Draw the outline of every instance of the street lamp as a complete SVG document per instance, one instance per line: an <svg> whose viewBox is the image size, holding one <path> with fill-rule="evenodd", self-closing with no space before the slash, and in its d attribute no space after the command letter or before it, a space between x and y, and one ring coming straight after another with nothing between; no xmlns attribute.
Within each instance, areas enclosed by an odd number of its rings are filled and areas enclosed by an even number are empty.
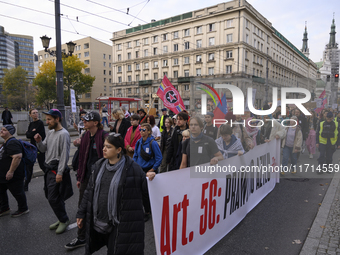
<svg viewBox="0 0 340 255"><path fill-rule="evenodd" d="M61 44L61 27L60 16L62 15L60 11L60 0L55 0L55 22L56 44L56 51L52 51L48 49L50 40L51 38L47 37L46 35L41 37L42 42L46 52L53 56L56 56L56 73L57 93L57 109L61 112L62 116L62 125L67 131L67 126L65 116L64 94L63 75L62 55ZM74 51L74 47L76 44L72 42L67 43L68 50L70 54L64 54L64 56L71 56Z"/></svg>

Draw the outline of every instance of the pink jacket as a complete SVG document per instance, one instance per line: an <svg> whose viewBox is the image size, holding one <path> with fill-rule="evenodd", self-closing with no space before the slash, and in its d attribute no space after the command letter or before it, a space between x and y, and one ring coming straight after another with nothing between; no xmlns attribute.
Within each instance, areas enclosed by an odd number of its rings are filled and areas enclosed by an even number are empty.
<svg viewBox="0 0 340 255"><path fill-rule="evenodd" d="M135 149L135 146L137 142L141 137L139 129L140 129L140 125L138 125L137 129L136 129L134 138L132 142L132 144L130 144L130 141L133 129L133 126L131 126L129 127L125 136L125 137L124 141L125 145L126 150L128 147L133 147L131 148Z"/></svg>

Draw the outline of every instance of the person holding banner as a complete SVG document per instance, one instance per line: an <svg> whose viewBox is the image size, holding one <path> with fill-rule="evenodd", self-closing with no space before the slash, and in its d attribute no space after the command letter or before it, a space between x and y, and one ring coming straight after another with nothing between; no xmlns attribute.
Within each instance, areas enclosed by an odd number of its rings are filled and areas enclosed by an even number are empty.
<svg viewBox="0 0 340 255"><path fill-rule="evenodd" d="M219 150L215 142L212 138L207 136L202 133L204 126L203 122L198 116L190 117L190 123L189 121L191 136L190 134L190 139L188 139L183 142L182 153L183 153L182 160L180 167L180 169L187 168L185 167L195 166L203 164L210 162L211 165L215 165L219 161L224 159L222 154Z"/></svg>
<svg viewBox="0 0 340 255"><path fill-rule="evenodd" d="M149 172L145 175L140 166L129 157L125 155L124 140L120 134L115 134L107 137L104 144L103 153L104 158L97 161L93 166L93 171L76 216L77 220L77 224L80 229L84 227L84 219L86 222L86 243L85 254L91 254L99 250L104 246L107 246L107 254L143 254L144 248L144 215L143 204L147 213L151 211L147 186L147 182L146 175L150 181L155 177L155 172Z"/></svg>
<svg viewBox="0 0 340 255"><path fill-rule="evenodd" d="M218 148L222 154L224 159L232 157L236 155L240 156L244 154L244 148L243 148L241 140L234 135L233 132L232 128L226 124L220 126L220 131L221 137L220 137L214 141L216 142Z"/></svg>
<svg viewBox="0 0 340 255"><path fill-rule="evenodd" d="M285 130L285 136L282 141L283 155L282 164L283 168L288 166L288 161L290 160L292 167L292 173L296 173L296 167L297 159L298 159L297 155L301 150L302 145L303 141L303 136L300 125L293 126L298 122L298 118L296 116L292 116L291 119L296 121L296 122L292 121L290 121L290 127L286 127ZM284 172L281 172L281 175L284 175Z"/></svg>

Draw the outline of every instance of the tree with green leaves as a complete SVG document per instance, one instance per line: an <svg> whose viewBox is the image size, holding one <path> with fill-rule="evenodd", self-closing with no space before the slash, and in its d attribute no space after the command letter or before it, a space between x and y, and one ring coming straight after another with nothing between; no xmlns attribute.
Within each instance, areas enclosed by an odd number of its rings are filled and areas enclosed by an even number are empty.
<svg viewBox="0 0 340 255"><path fill-rule="evenodd" d="M63 72L64 80L64 101L65 105L71 105L70 89L74 89L77 101L78 101L78 96L91 91L95 78L88 74L83 74L82 70L88 66L78 59L77 56L73 55L63 59L63 64L64 74ZM37 99L37 103L45 106L49 109L49 105L55 103L57 100L56 89L56 81L55 64L51 61L47 62L44 62L42 66L40 67L40 71L37 75L33 83L34 85L38 87Z"/></svg>
<svg viewBox="0 0 340 255"><path fill-rule="evenodd" d="M34 90L29 86L28 74L26 70L25 71L21 66L9 69L4 69L4 77L2 81L3 85L3 94L7 102L7 106L10 108L19 110L22 108L27 109L28 105L33 104L34 98L30 95L34 94Z"/></svg>

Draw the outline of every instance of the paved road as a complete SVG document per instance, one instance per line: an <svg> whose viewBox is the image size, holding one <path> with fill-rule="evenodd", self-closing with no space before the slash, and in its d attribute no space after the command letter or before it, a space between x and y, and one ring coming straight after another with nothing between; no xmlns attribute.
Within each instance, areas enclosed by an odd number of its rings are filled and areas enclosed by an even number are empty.
<svg viewBox="0 0 340 255"><path fill-rule="evenodd" d="M299 254L302 244L293 244L294 240L304 241L315 217L331 179L331 174L322 174L323 179L296 179L287 174L271 193L256 207L246 217L236 228L223 238L205 254L276 254ZM6 255L29 254L27 255L42 254L84 254L83 248L68 253L63 246L76 236L76 228L72 229L61 235L57 235L48 229L49 224L57 221L43 193L43 176L32 179L27 196L30 213L18 218L13 218L6 216L0 218L0 253ZM152 220L146 223L145 254L155 254ZM70 219L74 224L77 207L78 192L75 185L75 177L72 173L75 195L66 202L66 206ZM299 163L316 163L316 159L311 160L305 155L301 155ZM16 209L15 199L10 196L10 204L12 211ZM106 254L105 248L95 254ZM338 159L340 154L338 150L334 158Z"/></svg>

